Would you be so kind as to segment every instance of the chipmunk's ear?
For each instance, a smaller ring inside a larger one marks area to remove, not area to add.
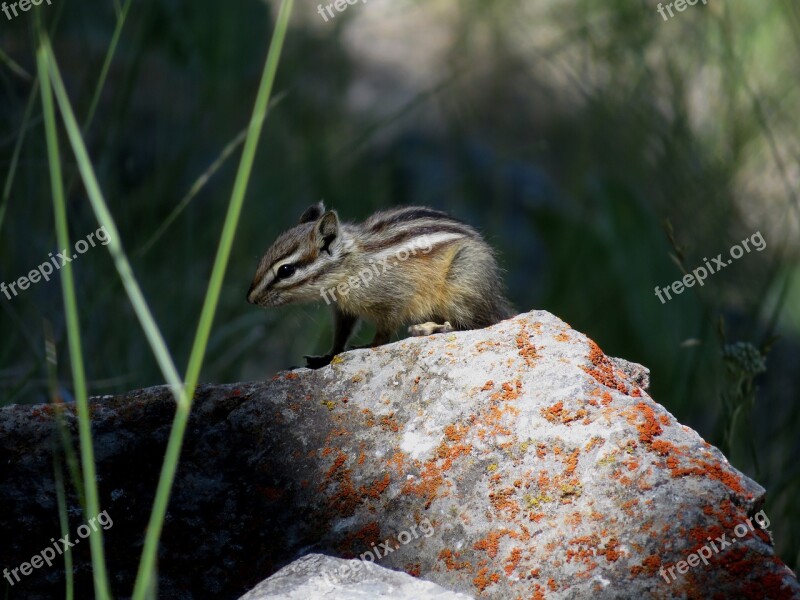
[[[340,226],[338,217],[336,212],[331,210],[324,213],[315,225],[315,232],[318,246],[321,251],[326,251],[329,255],[332,254],[330,245],[334,244],[339,237],[339,230]]]
[[[302,224],[316,221],[319,217],[323,215],[325,211],[325,207],[322,200],[306,209],[304,213],[300,216],[299,224]]]

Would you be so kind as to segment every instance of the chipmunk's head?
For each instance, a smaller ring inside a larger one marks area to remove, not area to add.
[[[247,296],[248,302],[264,307],[318,301],[322,298],[321,291],[338,284],[337,269],[343,258],[345,245],[339,220],[335,211],[326,211],[323,202],[311,206],[302,214],[298,225],[280,235],[261,260]]]

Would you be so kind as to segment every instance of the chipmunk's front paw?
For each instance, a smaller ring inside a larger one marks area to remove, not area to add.
[[[439,324],[431,322],[411,326],[407,329],[412,336],[426,336],[438,333],[446,333],[454,331],[454,329],[450,323],[446,321],[444,324]]]
[[[317,369],[321,368],[330,364],[334,356],[335,355],[329,354],[328,355],[316,356],[311,356],[307,355],[303,357],[306,359],[306,367],[312,369]]]

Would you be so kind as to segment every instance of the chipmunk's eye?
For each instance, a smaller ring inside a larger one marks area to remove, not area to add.
[[[295,273],[296,269],[295,265],[289,264],[285,264],[278,268],[277,277],[279,279],[286,279],[290,277]]]

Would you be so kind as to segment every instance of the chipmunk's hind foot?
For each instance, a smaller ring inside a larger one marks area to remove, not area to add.
[[[448,320],[443,324],[439,324],[432,322],[428,322],[421,324],[410,326],[407,331],[413,336],[426,336],[438,333],[447,333],[455,330]]]

